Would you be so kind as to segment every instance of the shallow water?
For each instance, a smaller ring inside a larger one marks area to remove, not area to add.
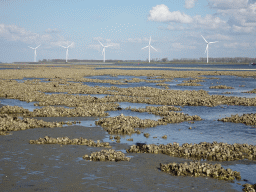
[[[249,70],[256,70],[256,66],[251,65],[239,64],[135,64],[132,63],[128,64],[116,64],[114,65],[118,67],[110,68],[107,67],[95,68],[99,70],[104,69],[112,69],[131,70],[174,70],[185,71],[189,70],[204,71],[204,70],[211,71],[226,71],[226,70],[230,71],[239,70],[244,71]],[[122,68],[125,66],[127,68]]]
[[[0,96],[0,104],[12,106],[19,106],[24,108],[27,109],[32,112],[33,110],[37,108],[42,108],[38,106],[33,106],[35,105],[33,104],[37,102],[28,102],[30,103],[23,101],[22,101],[15,99],[11,99],[1,98]]]

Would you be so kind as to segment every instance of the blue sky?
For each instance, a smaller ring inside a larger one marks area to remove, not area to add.
[[[205,37],[207,41],[220,41],[209,46],[209,57],[255,57],[256,45],[255,33],[256,25],[256,0],[150,0],[110,1],[96,0],[92,1],[74,0],[11,0],[0,0],[0,61],[4,62],[27,61],[34,61],[34,51],[27,46],[35,47],[42,44],[37,50],[37,60],[48,59],[65,59],[66,50],[60,46],[72,45],[69,49],[69,59],[103,59],[101,46],[98,41],[99,40],[105,45],[113,46],[106,48],[106,59],[137,59],[146,60],[148,56],[148,50],[142,48],[148,45],[149,37],[152,37],[151,45],[158,51],[151,50],[151,58],[166,58],[170,59],[177,58],[195,58],[206,57],[205,51],[206,45],[201,35]]]

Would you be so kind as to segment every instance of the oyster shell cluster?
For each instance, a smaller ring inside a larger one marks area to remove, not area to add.
[[[224,85],[217,85],[219,86],[214,86],[208,87],[211,89],[235,89],[233,87]]]
[[[25,118],[21,119],[15,116],[14,117],[7,114],[0,114],[0,131],[16,131],[29,129],[34,128],[43,128],[47,127],[51,128],[58,127],[62,127],[64,123],[65,124],[74,124],[77,122],[46,122],[42,120],[33,119],[29,118]]]
[[[0,114],[28,114],[31,112],[27,109],[22,108],[24,107],[15,106],[11,106],[5,105],[7,106],[2,106],[0,109]]]
[[[90,154],[92,155],[84,155],[83,158],[87,160],[96,161],[128,161],[132,158],[126,157],[124,153],[120,151],[116,151],[112,149],[108,149],[110,150],[102,150],[99,152],[94,152]]]
[[[59,105],[65,105],[71,107],[82,107],[88,103],[99,103],[122,102],[142,103],[164,105],[177,105],[182,106],[186,105],[195,106],[206,106],[229,105],[233,105],[256,106],[256,98],[229,97],[221,95],[209,95],[207,91],[201,90],[196,91],[184,90],[185,91],[177,90],[161,89],[150,87],[131,87],[127,88],[109,87],[102,87],[98,86],[92,87],[79,83],[69,82],[72,81],[82,81],[87,78],[67,78],[63,76],[63,80],[59,77],[46,82],[42,82],[37,80],[33,81],[24,81],[24,83],[20,83],[15,80],[0,80],[0,97],[3,97],[13,99],[18,99],[22,101],[30,102],[34,101],[36,105],[40,106]],[[113,95],[100,98],[82,95],[72,95],[74,94],[102,94]],[[181,77],[192,77],[196,75],[191,73],[187,74],[181,74],[177,73],[167,78]],[[60,93],[64,94],[56,94],[48,95],[44,92]],[[161,74],[162,78],[166,78],[165,75]],[[205,75],[209,74],[204,71]],[[20,73],[15,75],[20,76]],[[221,73],[217,75],[223,74]],[[39,76],[43,76],[38,74]]]
[[[181,83],[176,85],[179,86],[202,86],[202,85],[197,83],[191,82],[192,83],[188,82],[186,83]]]
[[[125,116],[122,114],[118,116],[114,117],[110,117],[101,119],[95,122],[96,125],[100,125],[110,134],[125,134],[140,133],[140,131],[133,129],[136,128],[143,128],[154,127],[160,125],[165,125],[169,123],[177,123],[187,121],[198,121],[202,119],[199,116],[195,115],[194,116],[190,116],[186,114],[173,112],[168,112],[168,116],[164,116],[164,117],[156,121],[155,120],[145,119],[143,120],[137,117],[131,116]]]
[[[245,187],[242,189],[244,192],[255,192],[256,190],[256,183],[252,185],[247,183],[241,186]]]
[[[243,159],[256,160],[256,145],[240,144],[234,143],[236,144],[219,143],[215,142],[211,143],[206,142],[202,142],[198,144],[191,144],[185,143],[181,146],[177,143],[170,144],[164,145],[163,144],[157,145],[153,144],[145,145],[147,144],[139,145],[132,145],[129,149],[125,150],[129,153],[156,153],[154,154],[162,153],[167,155],[186,158],[199,159],[205,159],[213,161],[228,161],[239,160]]]
[[[32,144],[54,144],[71,145],[83,145],[95,147],[102,147],[111,148],[110,144],[107,142],[102,142],[99,140],[97,140],[97,142],[92,141],[94,140],[89,139],[81,138],[83,137],[78,138],[70,139],[67,137],[59,137],[55,138],[47,136],[43,137],[45,138],[40,138],[37,140],[30,140],[29,143]]]
[[[0,108],[0,114],[19,114],[25,117],[81,117],[96,116],[103,117],[101,116],[106,116],[109,114],[104,111],[109,110],[117,110],[118,105],[120,104],[114,103],[103,103],[105,104],[97,103],[89,103],[81,107],[76,107],[73,109],[62,107],[58,107],[48,106],[37,109],[34,109],[32,113],[28,110],[21,107],[15,106],[4,106]]]
[[[171,111],[180,111],[182,110],[178,107],[170,106],[163,105],[165,106],[157,106],[159,107],[151,106],[147,106],[144,108],[133,108],[129,107],[125,109],[128,110],[129,110],[137,112],[146,112],[151,113],[157,115],[164,116],[168,115],[168,112]]]
[[[9,135],[10,133],[11,132],[4,131],[0,131],[0,135]]]
[[[201,82],[205,82],[205,80],[199,79],[190,79],[188,80],[184,80],[181,82],[188,83],[194,83]],[[203,78],[202,76],[201,78]]]
[[[195,162],[191,162],[188,164],[187,162],[178,164],[174,162],[175,163],[164,164],[160,163],[160,170],[171,174],[177,176],[196,176],[194,177],[201,176],[208,176],[216,179],[225,180],[232,180],[236,179],[239,180],[241,179],[240,172],[238,172],[234,171],[229,168],[225,169],[220,165],[222,164],[215,164],[215,165],[208,163],[201,163],[199,161]]]
[[[220,119],[217,120],[219,121],[228,122],[239,123],[243,123],[247,125],[256,125],[256,113],[253,114],[253,113],[249,114],[244,114],[240,116],[238,114],[234,115],[231,115],[231,117],[227,117]]]
[[[253,90],[245,92],[242,93],[256,93],[256,89],[253,89]]]

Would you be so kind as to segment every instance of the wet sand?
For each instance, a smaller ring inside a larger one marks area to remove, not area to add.
[[[206,177],[176,177],[160,171],[160,163],[178,162],[177,163],[189,161],[181,158],[170,157],[162,154],[126,154],[132,156],[131,162],[95,162],[82,159],[83,155],[96,151],[100,151],[102,148],[73,145],[31,145],[27,141],[47,135],[54,137],[64,136],[68,135],[69,138],[82,137],[95,140],[104,139],[106,135],[102,128],[98,127],[69,126],[62,128],[40,128],[14,132],[10,136],[1,137],[1,151],[0,155],[1,163],[1,180],[0,188],[4,191],[235,191],[229,182],[214,179]],[[110,144],[116,150],[123,150],[128,148],[129,146],[125,144]]]

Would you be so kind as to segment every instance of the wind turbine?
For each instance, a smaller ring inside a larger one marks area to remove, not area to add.
[[[107,47],[114,46],[112,45],[105,46],[98,40],[101,45],[103,48],[102,54],[104,55],[104,59],[103,61],[105,64],[105,48]]]
[[[154,49],[156,51],[157,51],[154,47],[150,45],[151,41],[151,37],[150,35],[149,44],[149,45],[141,49],[147,48],[148,46],[149,50],[149,64],[150,62],[150,47]]]
[[[66,52],[66,63],[68,59],[68,48],[73,44],[72,42],[69,46],[65,47],[66,46],[60,46],[62,47],[66,49],[67,49]]]
[[[28,45],[29,48],[34,49],[34,62],[36,62],[36,58],[37,54],[36,55],[36,50],[41,44],[35,48],[33,48],[29,46]]]
[[[219,41],[211,42],[207,42],[205,38],[201,35],[203,39],[204,39],[207,44],[205,52],[207,52],[207,64],[208,62],[208,52],[209,44],[218,42]]]

